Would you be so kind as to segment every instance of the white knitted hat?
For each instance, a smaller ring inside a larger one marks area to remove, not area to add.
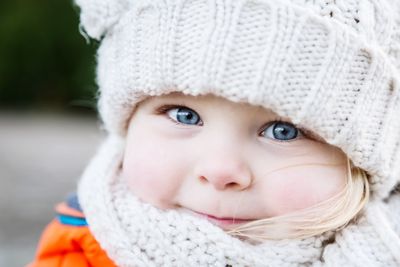
[[[81,8],[81,24],[89,36],[102,41],[98,53],[98,82],[100,89],[100,113],[107,129],[113,135],[125,135],[128,121],[137,102],[147,97],[177,91],[192,95],[211,93],[235,101],[245,102],[270,108],[280,115],[291,118],[293,123],[306,126],[320,135],[329,143],[339,147],[349,156],[356,166],[360,167],[369,172],[373,198],[385,198],[400,180],[400,88],[399,84],[400,50],[400,18],[395,16],[400,11],[400,1],[391,0],[75,0]]]

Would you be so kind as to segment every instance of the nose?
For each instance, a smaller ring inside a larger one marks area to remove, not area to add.
[[[218,158],[212,157],[202,161],[201,165],[198,167],[197,176],[200,181],[205,184],[209,184],[213,186],[216,190],[220,191],[225,190],[232,190],[241,191],[249,187],[252,183],[253,178],[250,170],[248,165],[241,159],[230,156],[222,156]]]

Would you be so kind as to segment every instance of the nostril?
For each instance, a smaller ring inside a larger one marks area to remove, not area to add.
[[[249,187],[246,185],[234,182],[231,182],[225,185],[225,189],[229,189],[237,191],[241,191]]]
[[[238,183],[234,182],[229,182],[231,183],[227,183],[225,187],[228,188],[234,188],[238,186]]]
[[[199,178],[200,182],[205,183],[209,182],[208,181],[204,176],[200,176]]]
[[[216,188],[219,190],[223,190],[227,189],[234,190],[238,190],[240,191],[248,187],[249,186],[247,183],[238,181],[230,181],[227,179],[215,179],[217,178],[212,179],[202,175],[203,176],[198,176],[199,182],[203,184],[211,184]]]

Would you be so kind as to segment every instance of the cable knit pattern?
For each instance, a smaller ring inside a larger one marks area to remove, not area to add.
[[[367,0],[199,0],[101,0],[75,0],[82,9],[81,21],[87,32],[94,38],[105,35],[98,53],[98,83],[100,87],[100,113],[109,132],[125,136],[128,120],[137,102],[151,95],[159,95],[177,91],[192,95],[212,93],[234,101],[241,101],[270,108],[282,116],[291,118],[294,123],[306,126],[320,135],[328,142],[343,149],[356,165],[371,174],[372,198],[383,199],[400,179],[400,119],[400,100],[399,73],[395,63],[400,62],[398,50],[400,40],[398,31],[400,13],[395,15],[392,1],[384,0],[371,1]]]
[[[96,238],[114,261],[121,267],[180,266],[267,266],[271,267],[302,266],[336,266],[393,267],[400,265],[400,242],[398,230],[400,226],[399,195],[394,195],[386,205],[383,201],[369,203],[364,214],[357,223],[350,224],[343,230],[336,233],[335,241],[324,245],[333,233],[301,240],[267,241],[258,245],[252,245],[230,236],[206,220],[179,210],[162,211],[148,204],[140,202],[129,191],[127,187],[118,177],[124,146],[124,140],[115,136],[110,136],[88,167],[80,183],[78,192],[80,201],[91,230]],[[390,209],[395,208],[394,213]]]

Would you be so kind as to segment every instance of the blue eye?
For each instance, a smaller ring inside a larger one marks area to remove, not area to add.
[[[176,107],[178,108],[173,108],[168,110],[167,113],[170,118],[175,121],[183,124],[192,125],[197,125],[201,122],[200,117],[196,112],[188,108],[184,107]]]
[[[272,139],[280,141],[289,141],[295,139],[301,134],[299,130],[293,125],[291,123],[283,122],[274,122],[271,124],[266,128],[262,131],[261,135],[266,137]]]

